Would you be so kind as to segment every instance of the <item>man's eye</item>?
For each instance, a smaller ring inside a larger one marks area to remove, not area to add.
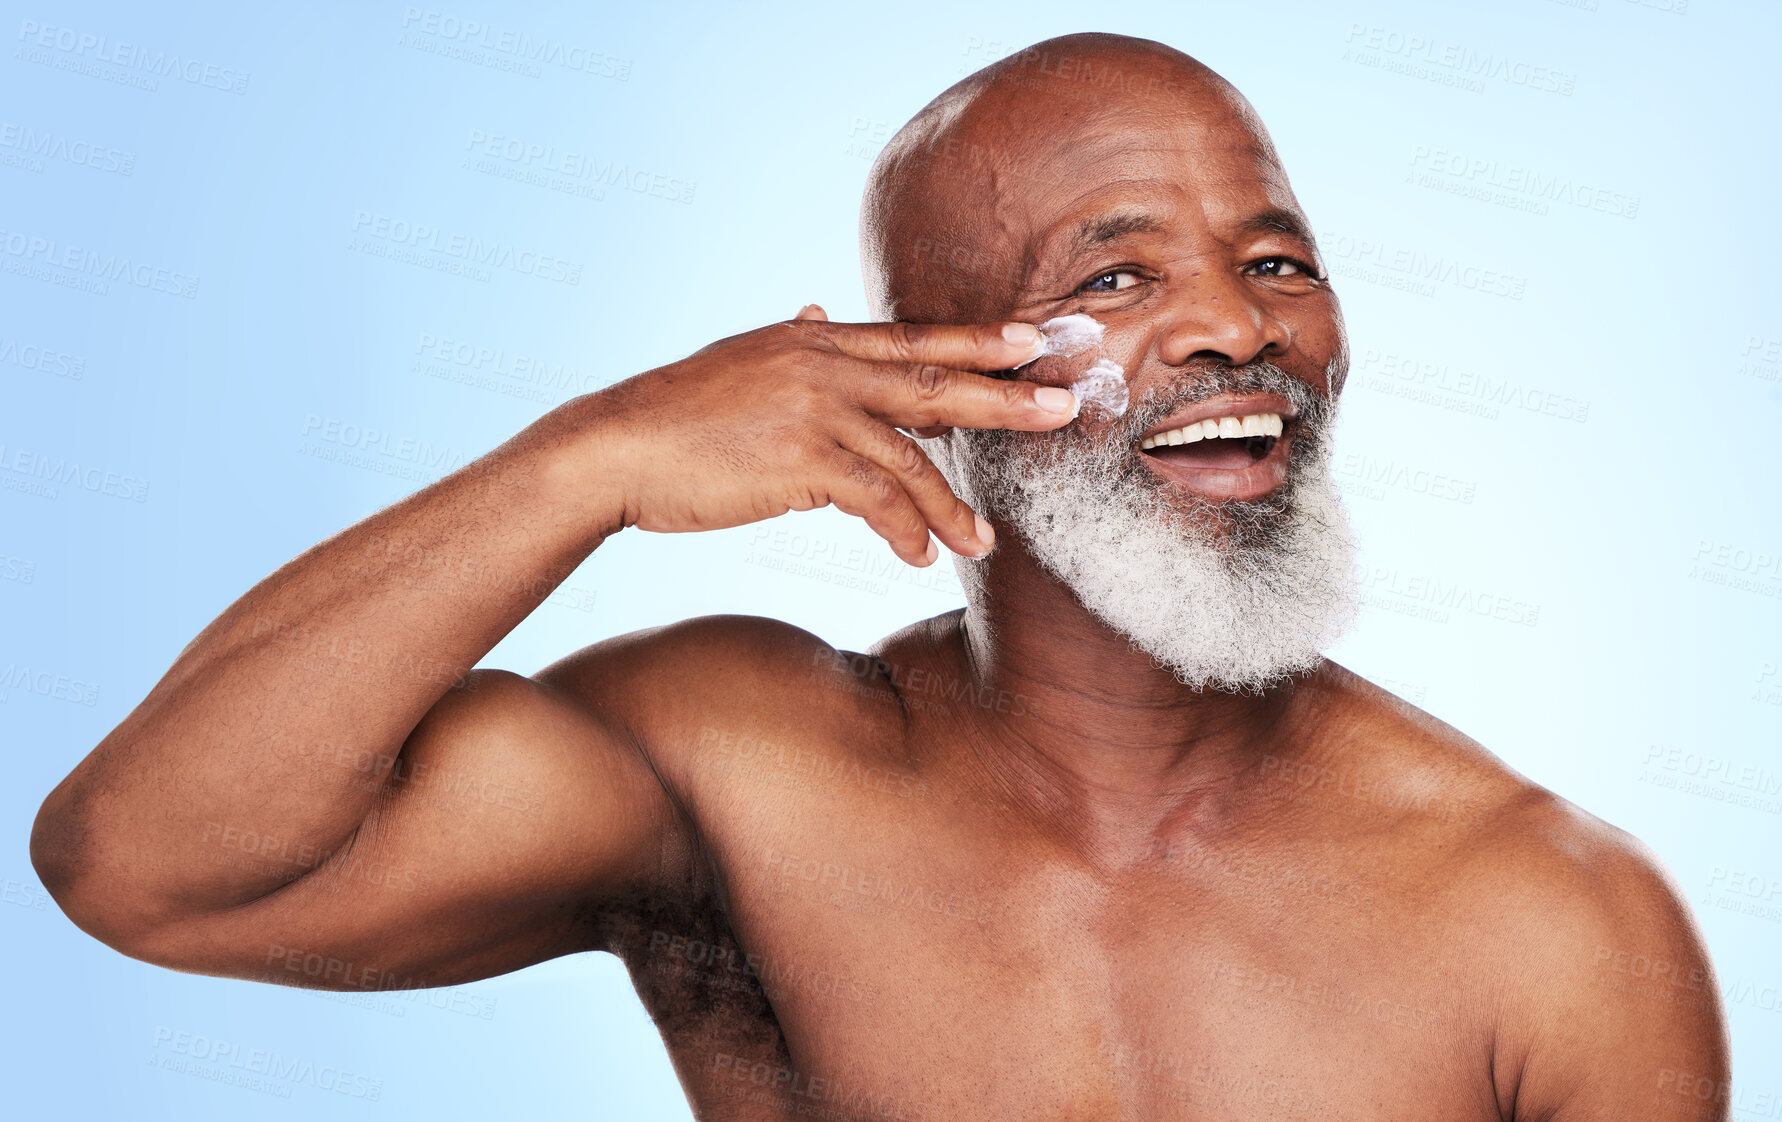
[[[1099,275],[1086,282],[1078,291],[1083,292],[1110,292],[1125,288],[1137,283],[1138,277],[1130,271],[1114,270]],[[1127,278],[1123,283],[1118,278]]]
[[[1312,275],[1314,271],[1309,265],[1288,257],[1278,256],[1266,258],[1250,267],[1264,276],[1284,277],[1298,275]]]

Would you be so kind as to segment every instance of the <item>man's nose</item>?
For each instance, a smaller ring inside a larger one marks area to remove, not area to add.
[[[1292,344],[1291,330],[1263,304],[1249,279],[1215,267],[1197,268],[1174,286],[1158,340],[1159,356],[1167,364],[1180,365],[1195,359],[1212,359],[1235,367],[1285,354]]]

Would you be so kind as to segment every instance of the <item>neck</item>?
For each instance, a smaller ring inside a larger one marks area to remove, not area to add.
[[[969,605],[958,625],[961,655],[976,687],[1011,704],[977,711],[972,743],[996,782],[1043,816],[1155,826],[1197,807],[1201,813],[1224,803],[1233,780],[1280,751],[1303,706],[1299,679],[1257,695],[1194,690],[1082,606],[1073,593],[1044,570],[1014,540],[1006,540],[991,556],[978,564],[967,583]]]

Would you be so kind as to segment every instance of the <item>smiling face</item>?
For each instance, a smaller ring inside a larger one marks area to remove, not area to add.
[[[1070,387],[1097,360],[1121,367],[1129,397],[1148,423],[1137,431],[1092,408],[1071,428],[1130,441],[1132,453],[1184,500],[1256,500],[1276,490],[1286,477],[1298,420],[1284,394],[1228,392],[1208,397],[1206,372],[1268,363],[1327,398],[1338,392],[1348,363],[1340,310],[1307,223],[1260,121],[1240,94],[1201,64],[1161,44],[1117,36],[1083,35],[1048,41],[995,64],[945,93],[897,135],[875,168],[862,219],[869,292],[884,318],[962,322],[1010,318],[1038,323],[1072,313],[1087,313],[1107,329],[1101,346],[1075,356],[1043,359],[1021,372],[1032,380]]]
[[[1037,192],[1028,210],[1036,227],[1022,256],[1032,262],[1028,277],[1008,296],[1007,315],[1036,321],[1065,313],[1089,314],[1106,327],[1100,354],[1124,368],[1129,396],[1141,405],[1165,402],[1169,409],[1145,411],[1143,427],[1109,425],[1107,435],[1132,440],[1148,469],[1183,490],[1213,501],[1260,499],[1282,485],[1298,428],[1296,411],[1283,393],[1228,391],[1207,398],[1193,391],[1206,372],[1268,363],[1328,397],[1344,351],[1340,314],[1311,236],[1271,152],[1254,143],[1234,113],[1218,102],[1213,113],[1170,115],[1148,105],[1098,122],[1087,143],[1062,146],[1048,156],[1053,168],[1093,186],[1072,198],[1064,191]],[[1072,371],[1062,359],[1035,375],[1063,379]],[[1104,421],[1093,413],[1081,423],[1092,427]]]
[[[884,317],[957,323],[1088,315],[1105,329],[1097,346],[1041,358],[1018,373],[1031,381],[1083,388],[1085,374],[1124,379],[1124,392],[1058,431],[957,430],[924,444],[957,491],[1092,613],[1191,686],[1256,691],[1313,666],[1353,617],[1357,602],[1354,547],[1330,469],[1330,428],[1348,359],[1340,311],[1303,215],[1261,124],[1237,91],[1187,56],[1149,41],[1091,34],[1048,41],[994,65],[943,94],[894,138],[875,166],[863,210],[862,247],[870,298]],[[959,562],[973,600],[989,595],[988,568],[1012,563],[1001,547],[986,560]]]

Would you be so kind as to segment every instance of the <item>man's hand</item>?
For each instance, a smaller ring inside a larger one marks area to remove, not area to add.
[[[1076,409],[1069,391],[983,376],[1025,362],[1041,345],[1032,325],[935,326],[831,323],[813,306],[796,319],[748,332],[555,409],[489,454],[308,550],[240,598],[183,651],[151,693],[46,799],[33,831],[32,858],[45,884],[75,923],[128,954],[180,969],[258,978],[273,946],[344,964],[437,979],[468,979],[599,945],[599,916],[661,886],[663,852],[691,829],[631,733],[623,711],[658,687],[622,678],[634,647],[618,640],[585,659],[583,689],[470,670],[613,531],[631,523],[662,532],[724,528],[828,504],[864,518],[909,562],[935,559],[930,528],[957,551],[981,554],[991,537],[900,425],[1057,429]],[[415,781],[420,774],[474,779],[476,789],[550,791],[535,813],[459,800]],[[268,844],[298,861],[262,860]]]
[[[601,460],[623,495],[625,524],[663,533],[732,527],[829,504],[864,519],[906,561],[920,567],[939,557],[929,532],[960,554],[980,556],[992,543],[990,527],[953,493],[939,471],[903,428],[931,434],[952,426],[1046,431],[1070,422],[1078,407],[1070,391],[975,373],[1009,369],[1035,356],[1042,340],[1030,324],[941,325],[832,323],[812,304],[796,318],[715,342],[683,360],[639,375],[579,401],[598,427]]]

